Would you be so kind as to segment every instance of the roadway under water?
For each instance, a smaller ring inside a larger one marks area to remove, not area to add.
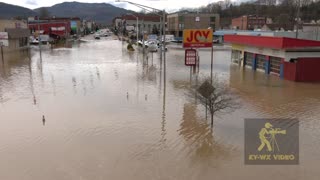
[[[184,51],[169,49],[167,53],[166,79],[163,78],[164,69],[160,67],[159,53],[149,54],[148,61],[138,52],[127,52],[125,43],[111,39],[103,40],[77,44],[67,47],[42,50],[42,61],[36,48],[31,50],[30,56],[25,52],[5,56],[6,60],[4,65],[0,63],[0,179],[9,180],[100,180],[104,179],[125,180],[168,180],[257,179],[262,180],[279,179],[283,180],[302,179],[319,179],[320,147],[320,84],[313,84],[289,82],[274,76],[267,76],[263,73],[240,68],[230,64],[230,51],[214,51],[214,73],[226,81],[239,97],[241,104],[240,108],[231,113],[221,114],[214,119],[214,127],[211,131],[209,122],[205,118],[204,108],[188,95],[190,84],[190,69],[184,66]],[[298,118],[300,122],[300,165],[244,165],[244,118],[286,118]],[[210,51],[201,51],[200,78],[210,75]]]

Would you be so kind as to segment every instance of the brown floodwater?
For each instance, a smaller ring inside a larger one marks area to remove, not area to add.
[[[78,43],[53,49],[45,48],[40,59],[37,47],[32,48],[30,52],[21,52],[5,54],[5,62],[0,64],[0,180],[100,180],[104,179],[125,180],[174,180],[251,179],[269,180],[273,179],[290,180],[299,179],[318,180],[320,175],[319,167],[320,157],[320,84],[297,83],[282,80],[274,76],[267,76],[263,73],[241,68],[230,63],[231,55],[229,50],[214,51],[214,73],[221,79],[225,80],[236,94],[241,104],[240,108],[231,113],[219,114],[214,119],[214,128],[210,129],[210,121],[206,120],[204,107],[189,95],[191,84],[195,84],[196,75],[190,79],[190,69],[184,66],[184,51],[177,49],[169,49],[167,53],[166,79],[163,78],[164,70],[160,65],[159,53],[150,54],[144,60],[140,52],[127,52],[125,43],[110,38],[84,43]],[[298,118],[300,122],[300,165],[244,165],[244,118]],[[199,78],[210,76],[210,51],[200,51],[201,61]]]

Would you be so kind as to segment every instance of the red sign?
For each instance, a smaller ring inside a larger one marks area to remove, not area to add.
[[[213,33],[212,29],[185,29],[183,32],[183,47],[186,48],[201,48],[212,47],[213,39]]]
[[[186,49],[185,52],[185,65],[188,66],[194,66],[196,65],[197,57],[197,51],[194,49]]]

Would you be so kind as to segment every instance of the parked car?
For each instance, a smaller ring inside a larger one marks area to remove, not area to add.
[[[158,50],[158,44],[157,40],[150,40],[146,42],[146,44],[148,48],[149,51],[152,52],[157,52]]]
[[[94,39],[100,39],[101,35],[99,33],[95,33],[94,35]]]

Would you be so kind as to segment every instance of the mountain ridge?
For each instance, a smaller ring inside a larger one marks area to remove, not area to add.
[[[74,2],[65,2],[56,4],[52,6],[46,7],[40,7],[32,10],[27,8],[15,5],[8,4],[0,2],[0,18],[12,18],[19,17],[26,18],[30,16],[34,16],[39,15],[40,9],[43,8],[47,9],[50,15],[50,16],[63,17],[78,17],[82,19],[90,20],[94,20],[98,23],[105,24],[110,24],[113,18],[120,15],[129,13],[133,13],[134,11],[124,9],[120,8],[108,3],[85,3],[73,1]]]

